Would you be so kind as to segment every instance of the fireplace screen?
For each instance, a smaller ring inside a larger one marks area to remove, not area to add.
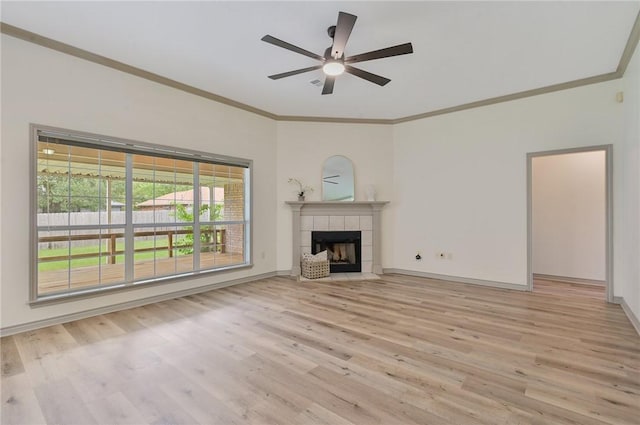
[[[312,231],[312,253],[314,254],[327,250],[328,259],[330,260],[330,272],[361,272],[361,231]]]

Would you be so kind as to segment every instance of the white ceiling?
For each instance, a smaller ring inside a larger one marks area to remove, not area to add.
[[[278,115],[349,118],[395,119],[616,71],[640,7],[639,1],[569,2],[286,2],[238,2],[3,2],[1,20],[6,23]],[[347,74],[337,78],[333,95],[321,96],[321,87],[312,86],[309,81],[323,78],[320,70],[275,81],[268,79],[268,75],[316,65],[315,60],[260,41],[261,36],[268,34],[319,54],[331,44],[325,29],[336,22],[338,10],[356,14],[358,18],[346,48],[347,56],[408,42],[413,42],[414,54],[360,63],[358,67],[391,79],[388,85],[381,87]]]

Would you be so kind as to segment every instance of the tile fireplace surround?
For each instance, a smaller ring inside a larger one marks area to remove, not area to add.
[[[317,202],[310,202],[288,201],[287,203],[292,210],[292,263],[291,276],[299,277],[301,273],[300,262],[301,254],[305,252],[311,252],[311,231],[361,231],[361,240],[362,248],[361,253],[362,273],[369,273],[382,274],[381,255],[381,210],[389,201]]]

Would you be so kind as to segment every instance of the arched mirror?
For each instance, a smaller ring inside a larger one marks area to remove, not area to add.
[[[351,160],[343,156],[338,155],[330,157],[324,162],[322,174],[322,201],[354,201],[354,177],[353,166]]]

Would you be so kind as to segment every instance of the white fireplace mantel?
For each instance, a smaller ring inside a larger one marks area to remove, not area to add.
[[[301,234],[301,227],[302,217],[311,216],[315,217],[340,218],[344,219],[351,216],[371,217],[372,246],[371,271],[376,274],[382,274],[381,253],[381,211],[389,201],[352,201],[348,202],[336,201],[286,201],[292,211],[292,263],[291,276],[299,277],[301,273],[300,260],[302,251]],[[358,229],[341,229],[345,230],[360,230]],[[326,228],[325,230],[338,230]]]

